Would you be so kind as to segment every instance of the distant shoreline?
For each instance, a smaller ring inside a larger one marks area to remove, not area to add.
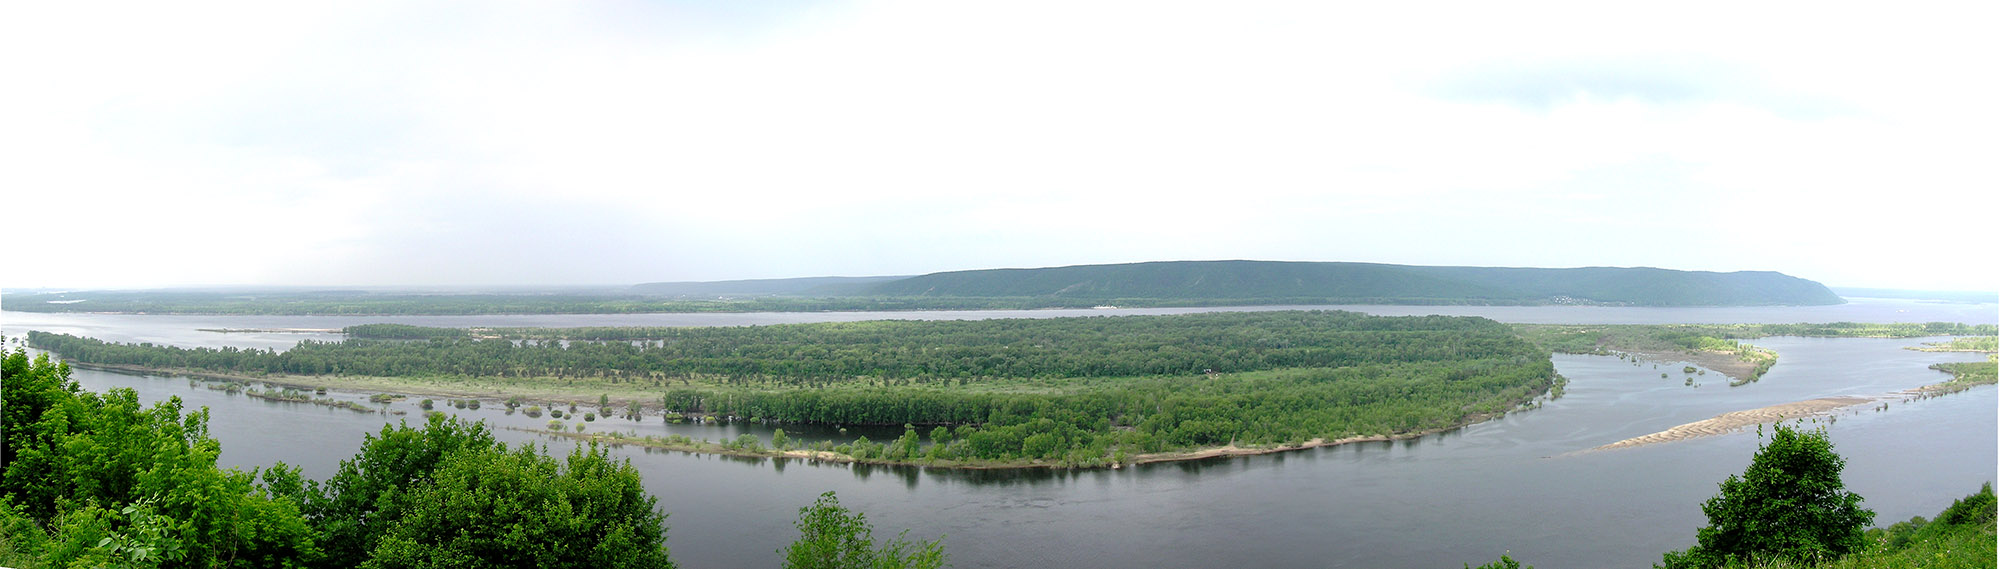
[[[335,334],[342,333],[343,329],[333,328],[197,328],[196,331],[222,333],[226,334],[233,333],[284,333],[307,334],[325,334],[330,333]]]

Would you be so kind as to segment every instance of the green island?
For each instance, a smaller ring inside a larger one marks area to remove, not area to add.
[[[1522,268],[1419,266],[1369,263],[1234,261],[1180,261],[944,272],[904,277],[819,277],[706,282],[646,283],[627,287],[489,291],[303,289],[78,291],[7,295],[8,310],[39,312],[99,312],[159,314],[422,315],[967,310],[1020,310],[1056,308],[1378,304],[1451,305],[1736,306],[1841,304],[1844,300],[1820,283],[1764,270],[1723,273],[1646,268]]]
[[[83,365],[180,372],[298,386],[329,386],[414,394],[558,401],[659,410],[669,420],[742,421],[781,424],[904,426],[904,434],[893,441],[800,441],[798,451],[829,459],[955,467],[1103,467],[1159,459],[1297,448],[1358,439],[1404,437],[1453,428],[1520,408],[1560,385],[1546,351],[1520,338],[1508,325],[1473,317],[1379,317],[1338,311],[1275,311],[1173,315],[955,321],[884,321],[711,328],[511,329],[452,331],[389,325],[358,326],[344,342],[304,341],[287,351],[118,344],[66,335],[30,331],[29,344]]]

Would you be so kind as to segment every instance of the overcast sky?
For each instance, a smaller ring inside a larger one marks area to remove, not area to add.
[[[212,284],[361,285],[592,284],[838,275],[915,274],[946,270],[1190,259],[1253,259],[1501,266],[1647,266],[1692,270],[1773,270],[1838,286],[2000,291],[1994,236],[2000,131],[1991,14],[1960,4],[1873,6],[1744,3],[1064,2],[338,2],[146,3],[12,2],[0,11],[0,184],[9,252],[0,286],[139,287]]]

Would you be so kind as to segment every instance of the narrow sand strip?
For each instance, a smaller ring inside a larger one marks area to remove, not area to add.
[[[1876,401],[1876,399],[1863,397],[1828,397],[1727,413],[1706,420],[1680,425],[1664,431],[1620,441],[1597,447],[1589,450],[1602,450],[1676,441],[1723,434],[1753,425],[1818,415],[1837,409]]]

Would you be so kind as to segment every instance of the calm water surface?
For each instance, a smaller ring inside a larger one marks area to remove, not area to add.
[[[304,339],[337,341],[345,336],[328,333],[211,332],[223,329],[246,330],[279,329],[334,330],[356,324],[389,323],[444,327],[722,326],[878,320],[931,320],[1173,314],[1308,309],[1345,310],[1385,316],[1431,315],[1478,316],[1513,323],[1612,324],[1725,323],[1930,322],[1993,323],[2000,320],[2000,305],[1860,298],[1843,305],[1799,307],[1791,306],[1690,308],[1548,306],[1431,306],[1371,305],[1219,307],[1164,308],[873,312],[830,312],[409,316],[137,315],[119,314],[0,312],[0,327],[12,336],[31,330],[79,335],[110,341],[200,347],[236,347],[284,350]]]
[[[624,448],[667,513],[673,557],[685,567],[775,566],[775,549],[790,541],[797,510],[828,489],[874,521],[881,537],[908,528],[916,539],[944,535],[957,567],[1173,567],[1246,565],[1278,567],[1454,567],[1496,559],[1503,551],[1543,569],[1649,566],[1663,551],[1687,547],[1704,519],[1698,509],[1723,477],[1743,470],[1758,442],[1746,433],[1614,451],[1586,452],[1589,448],[1726,412],[1831,395],[1880,395],[1947,379],[1926,365],[1943,361],[1977,361],[1984,356],[1901,350],[1925,340],[1770,338],[1755,342],[1780,352],[1781,362],[1758,383],[1732,389],[1718,375],[1696,376],[1702,387],[1684,387],[1678,364],[1634,364],[1609,357],[1556,356],[1557,369],[1571,379],[1566,396],[1544,407],[1447,433],[1407,441],[1351,445],[1272,455],[1144,466],[1115,471],[1026,471],[966,472],[741,459]],[[1825,424],[1848,464],[1845,479],[1883,524],[1935,512],[1996,476],[1997,390],[1988,386],[1953,395],[1849,410]],[[147,401],[179,396],[190,406],[212,408],[211,431],[223,444],[223,463],[248,468],[283,460],[321,479],[355,451],[364,435],[399,417],[256,400],[190,385],[188,380],[79,370],[75,377],[90,389],[134,387]],[[760,426],[669,426],[656,419],[643,423],[601,418],[590,428],[724,440],[745,432],[768,435]],[[157,343],[188,336],[200,317],[124,317],[143,320],[88,324]],[[1698,309],[1678,316],[1635,309],[1588,309],[1616,311],[1567,321],[1720,322],[1734,309]],[[1880,320],[1817,308],[1773,309],[1766,322]],[[537,427],[548,421],[503,413],[493,405],[459,413],[501,426]],[[1503,320],[1552,321],[1569,307],[1505,307]],[[502,429],[501,438],[565,451],[570,443]],[[402,321],[442,325],[601,325],[600,321],[446,324],[429,317]],[[1908,321],[1993,322],[1992,310],[1959,320],[1921,311]],[[277,317],[276,324],[228,324],[214,327],[336,327]],[[1915,303],[1887,304],[1884,311],[1924,309]],[[28,328],[6,313],[9,335]],[[386,407],[416,413],[413,399]]]

